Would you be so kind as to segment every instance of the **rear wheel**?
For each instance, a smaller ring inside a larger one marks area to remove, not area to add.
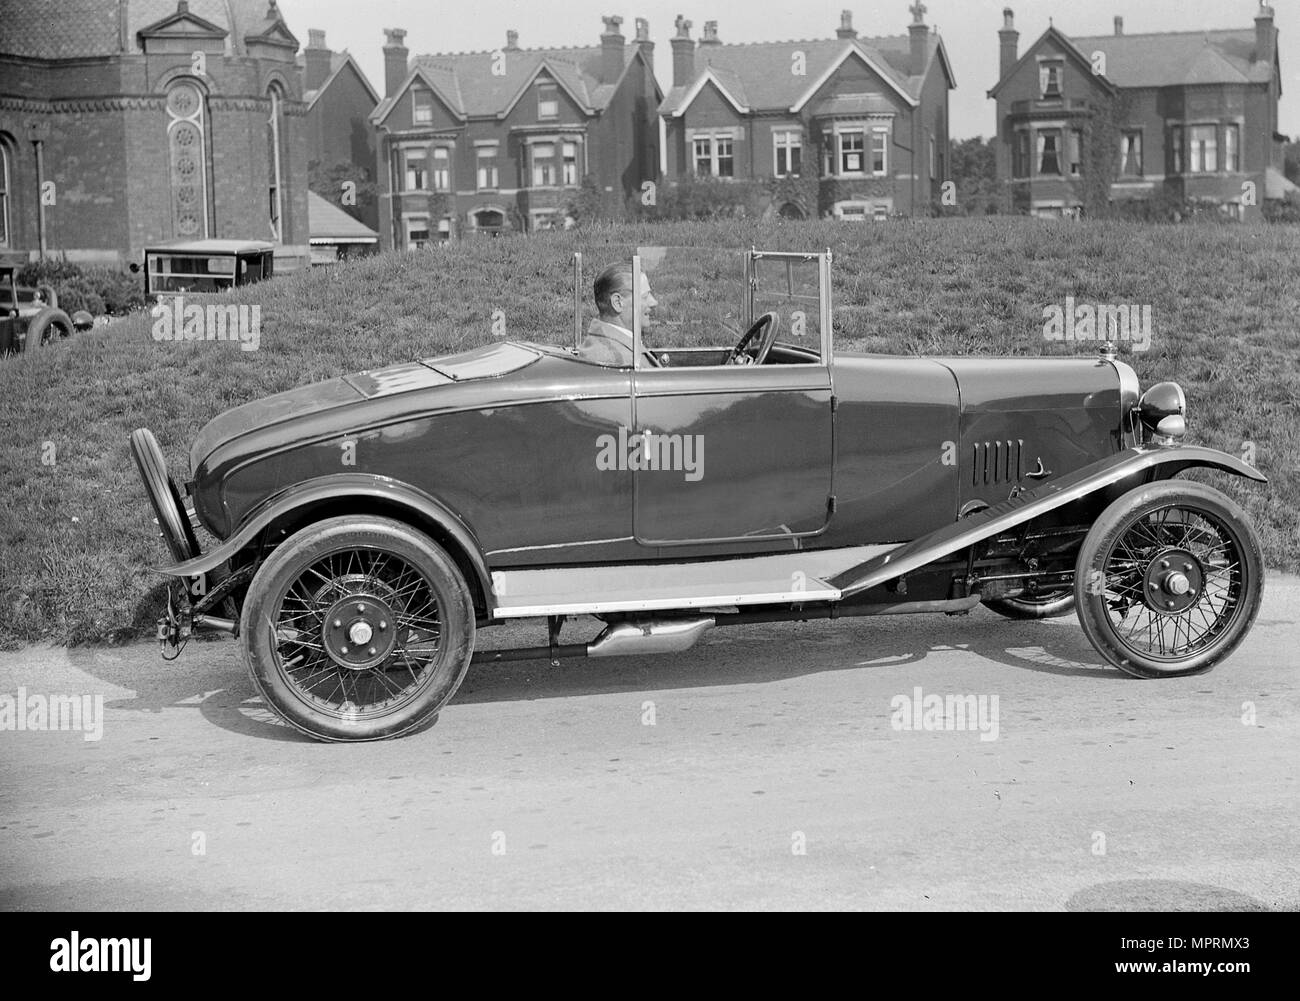
[[[1238,647],[1256,616],[1262,599],[1263,565],[1259,539],[1243,511],[1225,495],[1201,483],[1166,481],[1134,489],[1111,504],[1101,515],[1082,543],[1076,570],[1075,591],[1081,625],[1093,646],[1112,665],[1141,678],[1196,674],[1207,670]]]
[[[333,518],[308,526],[278,546],[254,576],[243,605],[240,633],[252,680],[267,701],[287,722],[316,739],[331,741],[370,741],[403,735],[431,722],[459,687],[471,659],[475,635],[474,610],[465,581],[453,560],[428,537],[402,522],[375,516]]]

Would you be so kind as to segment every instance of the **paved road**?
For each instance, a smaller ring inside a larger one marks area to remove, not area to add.
[[[233,641],[193,644],[177,664],[162,664],[151,645],[109,649],[34,649],[0,655],[0,693],[101,693],[105,707],[101,740],[69,732],[0,731],[0,908],[826,908],[921,909],[1300,908],[1300,726],[1300,579],[1271,577],[1259,622],[1241,651],[1207,676],[1143,683],[1101,666],[1073,620],[1012,624],[982,609],[965,618],[912,617],[718,629],[685,655],[475,668],[435,727],[401,741],[353,746],[316,744],[277,723],[254,697]],[[947,730],[895,728],[918,685],[927,694],[997,697],[997,728]],[[484,636],[494,645],[537,641],[535,623]]]

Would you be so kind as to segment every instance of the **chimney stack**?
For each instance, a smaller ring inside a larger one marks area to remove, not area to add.
[[[716,21],[705,21],[703,28],[703,36],[699,42],[700,46],[713,46],[721,44],[718,34],[718,22]]]
[[[910,47],[910,75],[919,76],[924,72],[928,54],[928,38],[929,30],[924,21],[924,15],[927,9],[922,0],[916,0],[909,9],[913,15],[913,23],[909,25]]]
[[[324,31],[319,29],[309,29],[308,33],[309,39],[304,51],[304,89],[309,90],[317,90],[328,78],[331,71],[331,53],[326,44]]]
[[[673,87],[684,87],[690,84],[695,75],[694,58],[695,43],[690,36],[691,22],[679,14],[675,20],[676,35],[670,40],[673,56],[673,66],[672,83]]]
[[[1273,62],[1275,36],[1274,29],[1274,10],[1265,0],[1261,0],[1255,19],[1256,33],[1255,61]]]
[[[1124,21],[1122,16],[1114,16],[1114,36],[1122,36],[1124,33]]]
[[[384,29],[387,41],[383,47],[385,74],[385,97],[393,97],[408,75],[408,61],[409,51],[404,44],[405,29]]]
[[[605,29],[601,36],[602,61],[601,77],[602,83],[611,84],[618,80],[624,68],[624,55],[625,39],[621,32],[622,16],[603,16],[603,20]]]
[[[839,39],[851,39],[857,37],[857,32],[852,25],[852,10],[842,10],[840,26],[837,30],[836,34]]]
[[[998,33],[1000,45],[999,79],[1005,78],[1018,59],[1018,44],[1019,32],[1015,30],[1013,10],[1009,7],[1003,9],[1004,25]]]
[[[635,43],[649,66],[653,69],[653,61],[655,44],[650,37],[648,19],[637,17],[635,21]]]

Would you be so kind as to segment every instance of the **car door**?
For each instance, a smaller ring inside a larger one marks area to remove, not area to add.
[[[831,514],[834,426],[832,390],[829,367],[823,364],[782,364],[778,365],[639,368],[633,374],[633,431],[626,446],[633,477],[633,523],[635,540],[643,546],[671,546],[739,540],[786,539],[816,535],[826,530]]]

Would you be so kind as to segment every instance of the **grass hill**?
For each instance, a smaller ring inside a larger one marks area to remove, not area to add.
[[[836,347],[894,354],[1094,354],[1096,343],[1050,342],[1043,337],[1044,307],[1066,301],[1150,304],[1153,318],[1151,350],[1129,356],[1145,386],[1164,378],[1181,381],[1189,398],[1190,439],[1252,458],[1272,482],[1261,488],[1224,476],[1219,484],[1247,507],[1262,534],[1270,567],[1300,570],[1300,229],[1293,227],[1202,226],[1167,227],[989,218],[860,225],[825,223],[703,223],[615,227],[466,243],[437,251],[386,255],[274,280],[221,297],[220,301],[261,304],[260,349],[246,352],[233,343],[155,341],[149,314],[141,314],[34,354],[0,360],[0,640],[104,641],[150,632],[161,607],[162,578],[145,570],[164,558],[126,441],[131,430],[144,425],[156,431],[176,478],[188,478],[188,446],[201,425],[225,408],[277,391],[344,373],[459,350],[494,339],[494,318],[506,317],[508,338],[566,343],[572,338],[572,252],[581,249],[595,262],[616,259],[638,243],[834,251]]]

